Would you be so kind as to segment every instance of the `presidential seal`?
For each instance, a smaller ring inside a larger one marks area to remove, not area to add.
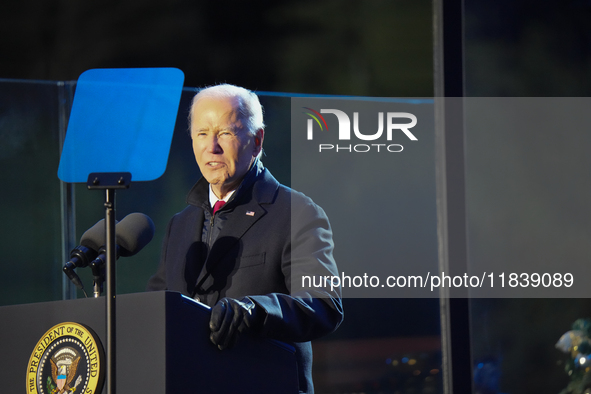
[[[76,393],[93,394],[98,393],[102,390],[103,378],[103,366],[104,352],[98,336],[89,328],[81,324],[70,322],[64,322],[53,327],[44,334],[35,347],[29,360],[27,372],[27,394],[69,394]]]

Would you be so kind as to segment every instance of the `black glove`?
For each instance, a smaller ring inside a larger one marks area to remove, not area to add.
[[[232,347],[236,342],[240,333],[246,330],[253,333],[260,330],[262,317],[263,314],[255,304],[248,296],[238,300],[231,298],[224,298],[217,302],[213,307],[209,325],[211,330],[210,340],[221,350]]]

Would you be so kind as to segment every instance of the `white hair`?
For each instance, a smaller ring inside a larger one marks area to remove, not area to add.
[[[244,88],[229,84],[220,84],[201,89],[194,97],[191,105],[191,109],[189,113],[189,127],[191,124],[191,118],[194,107],[199,100],[204,98],[219,99],[224,99],[228,98],[237,100],[238,112],[248,132],[252,135],[256,135],[257,131],[265,127],[263,119],[263,109],[257,95],[253,92]]]

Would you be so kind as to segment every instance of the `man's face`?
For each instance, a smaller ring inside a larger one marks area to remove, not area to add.
[[[263,130],[259,130],[255,137],[248,133],[237,111],[234,99],[222,99],[202,98],[192,107],[191,126],[191,134],[193,142],[193,149],[196,160],[202,174],[211,185],[216,196],[221,199],[229,192],[238,186],[249,169],[252,163],[262,148]]]

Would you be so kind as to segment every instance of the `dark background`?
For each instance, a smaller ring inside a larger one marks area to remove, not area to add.
[[[433,30],[432,3],[423,0],[206,2],[180,0],[162,1],[134,1],[6,0],[0,6],[0,78],[63,81],[75,80],[86,69],[105,67],[177,67],[185,72],[185,86],[198,87],[225,81],[259,91],[398,97],[428,97],[433,95]],[[591,91],[591,0],[466,0],[465,5],[465,90],[467,96],[589,96]],[[576,318],[591,315],[589,300],[472,300],[474,361],[484,360],[494,368],[488,392],[555,392],[566,386],[568,378],[559,364],[564,357],[553,349],[554,343]],[[345,300],[347,317],[342,329],[324,340],[345,347],[373,339],[400,338],[417,341],[439,335],[438,300]],[[490,188],[518,193],[537,190],[522,211],[531,215],[494,222],[494,232],[501,234],[517,221],[539,228],[549,225],[544,219],[548,210],[535,208],[551,206],[554,213],[562,209],[552,204],[562,191],[541,176],[536,186],[528,182],[532,175],[519,170],[519,163],[508,173],[485,178],[480,171],[467,177],[467,196],[473,197],[469,220],[471,256],[486,253],[489,246],[474,243],[486,218],[480,214],[496,196],[481,192]],[[486,146],[473,151],[467,167],[491,169],[508,157],[516,157],[529,168],[538,168],[536,160],[544,161],[550,155],[569,157],[570,149],[532,151],[529,139],[515,144],[500,144],[493,160],[485,160]],[[15,303],[13,283],[23,283],[10,275],[18,269],[19,254],[4,254],[0,261],[5,274],[1,304]],[[378,381],[363,382],[339,391],[394,392],[401,383],[390,376]],[[8,138],[6,117],[14,113],[2,106],[0,160],[18,151],[18,138]],[[2,218],[3,237],[13,239],[19,212]],[[520,237],[504,239],[506,248],[536,248],[536,238],[524,246]],[[28,290],[24,302],[55,298],[55,294],[40,295]],[[588,169],[568,181],[584,186],[589,183]],[[20,186],[18,178],[2,177],[4,189]],[[27,102],[26,90],[1,92]],[[1,200],[6,207],[21,197],[4,193]],[[21,250],[30,248],[29,238],[11,242]],[[557,130],[555,136],[546,136],[548,145],[570,130]],[[580,201],[573,210],[587,215],[589,207]],[[477,132],[468,138],[467,148],[478,146]],[[24,147],[43,150],[38,139]],[[22,189],[23,195],[39,191],[34,187]],[[581,240],[589,241],[587,224]],[[324,385],[325,392],[337,391],[334,386]],[[20,118],[27,119],[26,107],[22,108]],[[157,251],[160,240],[155,240],[152,247]],[[19,166],[32,165],[21,159]],[[182,196],[175,204],[183,205]],[[328,370],[333,366],[318,364]],[[46,214],[39,209],[38,218]]]
[[[1,51],[0,69],[2,77],[57,80],[74,80],[88,68],[119,67],[178,67],[186,73],[186,86],[201,86],[222,82],[234,83],[256,90],[333,94],[385,96],[432,96],[431,5],[430,1],[260,1],[256,2],[236,1],[219,2],[176,0],[95,1],[41,0],[3,1],[0,17]]]

